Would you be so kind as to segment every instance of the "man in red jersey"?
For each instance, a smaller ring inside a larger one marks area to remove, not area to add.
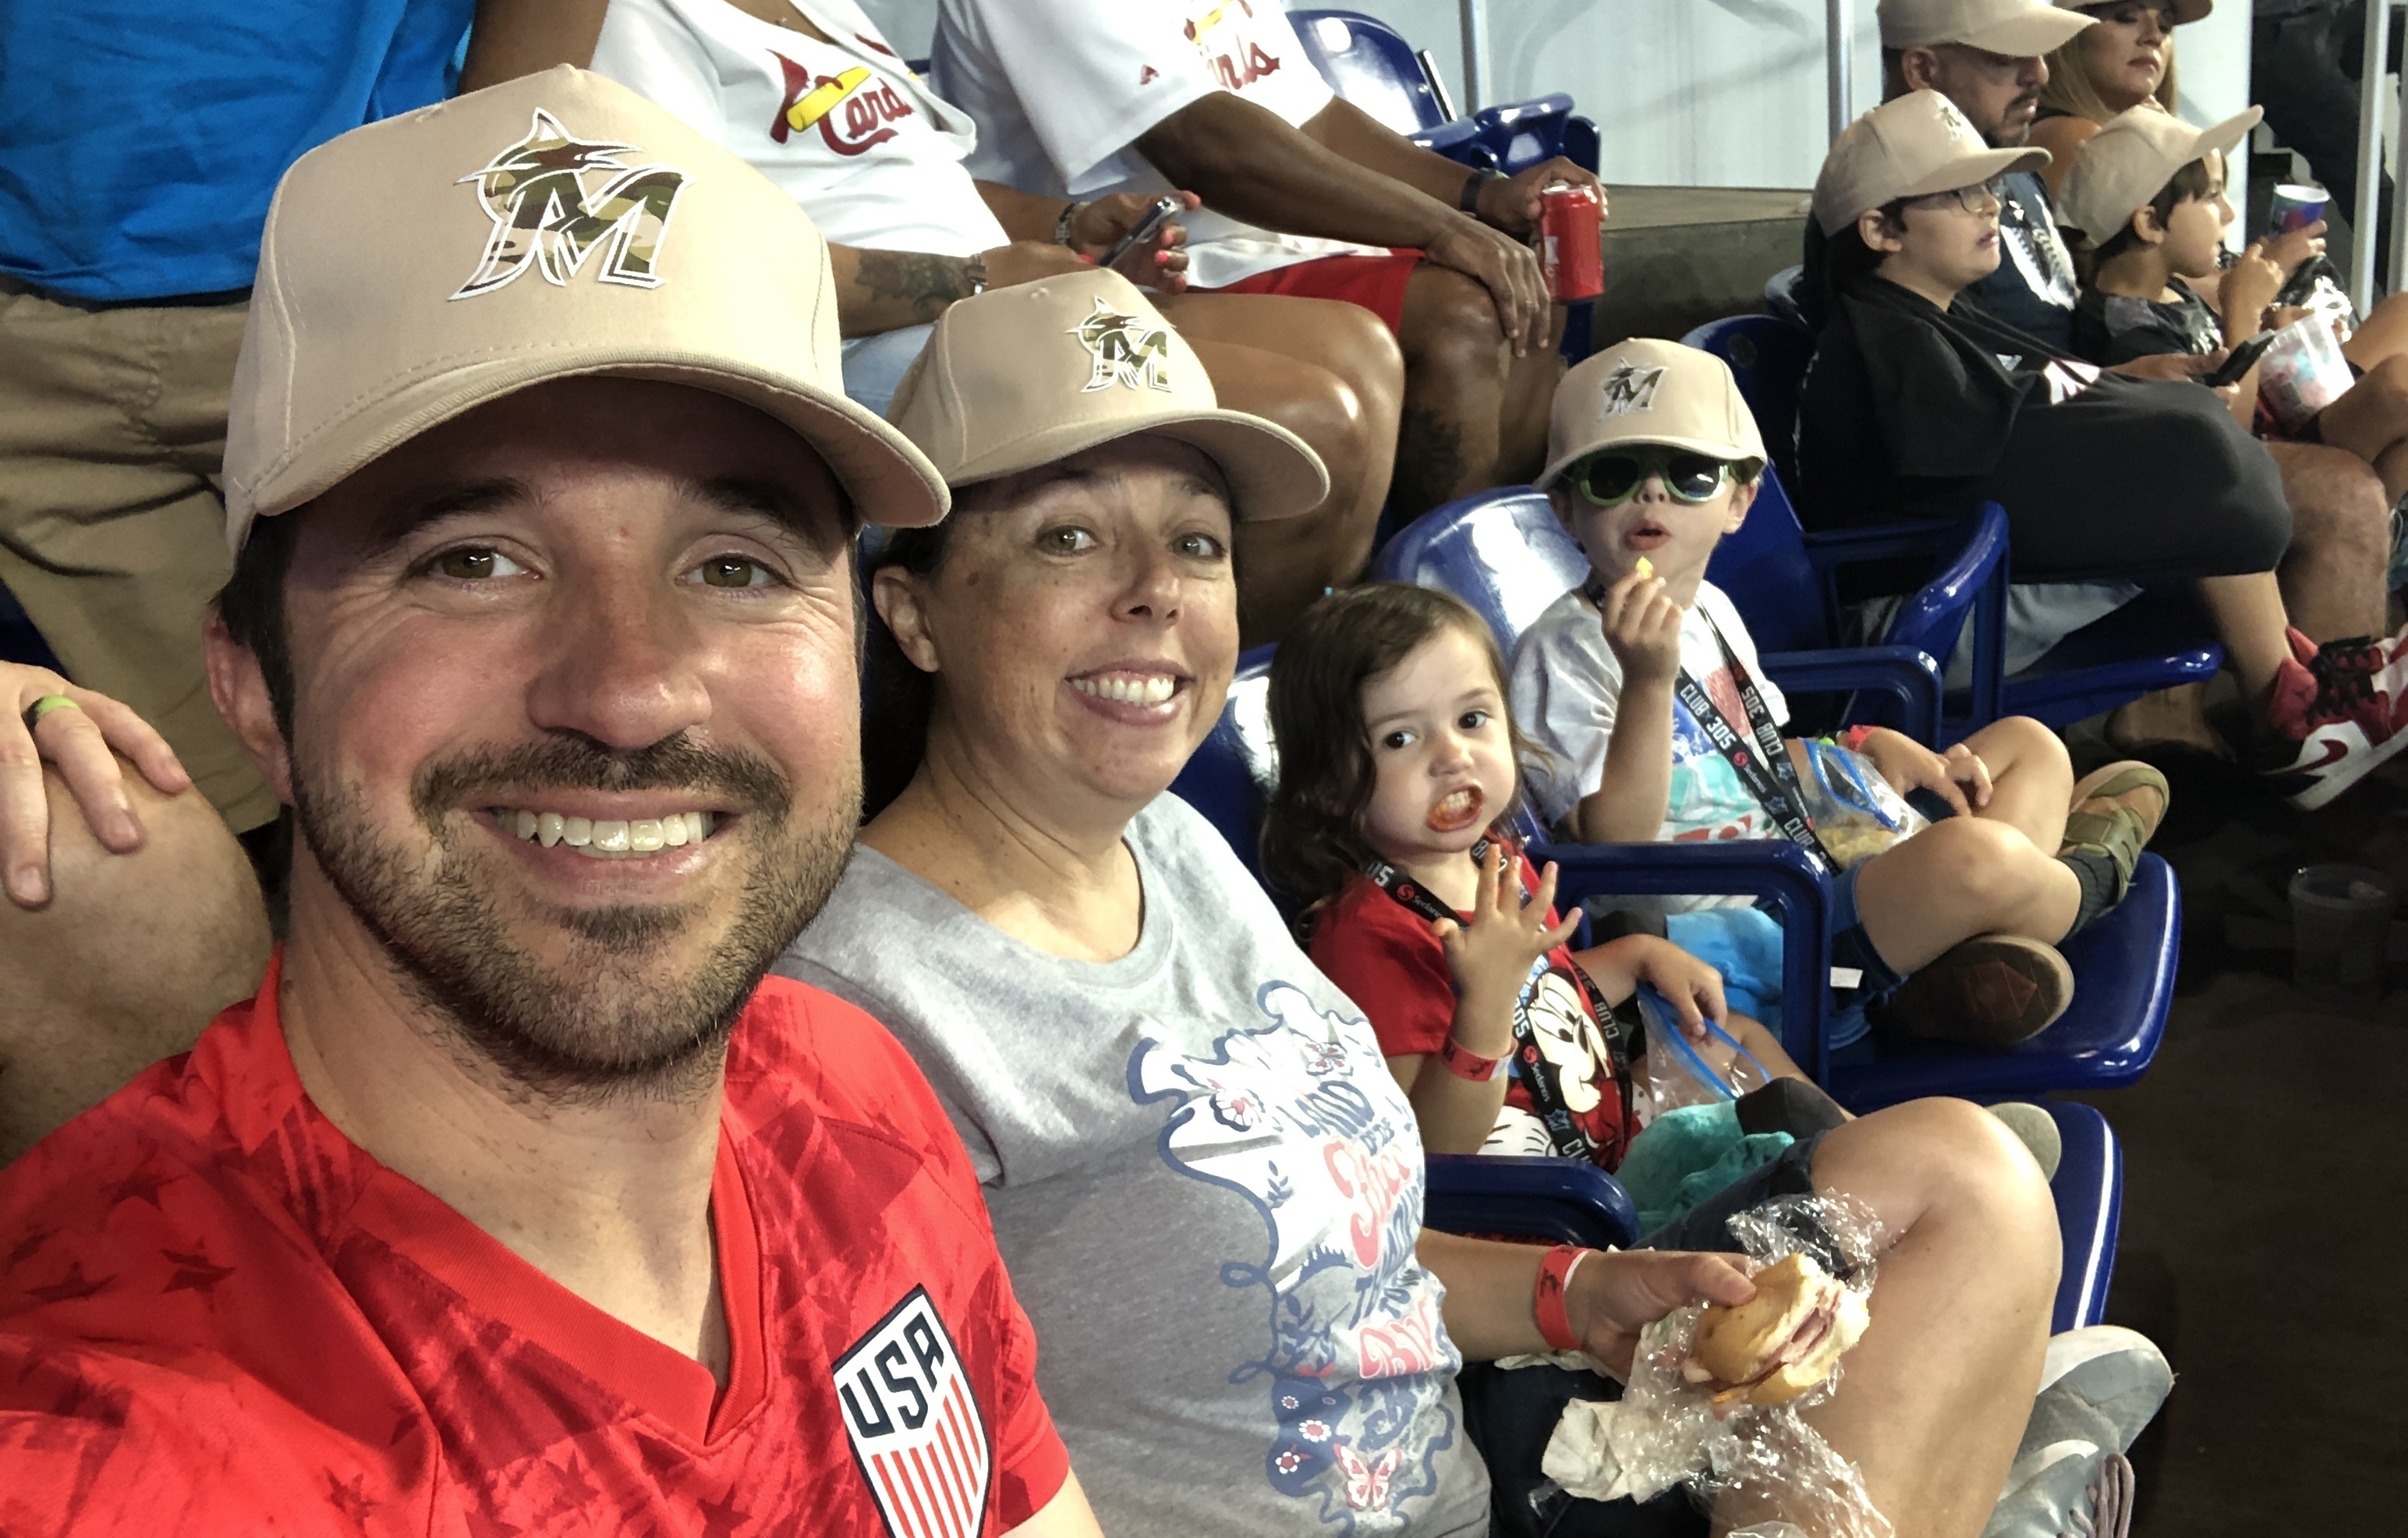
[[[298,821],[288,938],[258,997],[0,1174],[0,1533],[267,1533],[1095,1534],[1033,1380],[1034,1343],[1000,1265],[967,1158],[915,1069],[867,1015],[764,971],[838,879],[857,817],[859,754],[851,539],[855,521],[934,523],[946,495],[924,458],[841,395],[824,244],[790,201],[752,170],[616,85],[566,67],[346,135],[300,160],[278,191],[235,391],[226,500],[237,567],[207,637],[216,703]]]

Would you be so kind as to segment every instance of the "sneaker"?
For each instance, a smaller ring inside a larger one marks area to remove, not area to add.
[[[2294,628],[2287,633],[2293,655],[2279,669],[2267,707],[2268,724],[2276,741],[2276,760],[2263,771],[2267,783],[2302,812],[2321,807],[2408,744],[2408,731],[2393,731],[2392,700],[2408,698],[2408,638],[2385,642],[2353,639],[2318,647]]]
[[[2056,1121],[2043,1107],[2026,1101],[2007,1101],[1987,1106],[1993,1116],[2006,1126],[2028,1150],[2046,1180],[2053,1180],[2062,1157],[2062,1134]]]
[[[1982,1538],[2128,1538],[2132,1504],[2132,1470],[2124,1457],[2084,1441],[2071,1440],[2049,1445],[2018,1458],[2010,1472],[2006,1487],[1982,1532]]]
[[[1994,933],[1964,941],[1910,976],[1867,1012],[1877,1028],[1892,1036],[1985,1046],[2007,1046],[2027,1039],[2055,1021],[2071,1002],[2075,984],[2069,965],[2054,947],[2026,937]]]
[[[2087,1441],[2114,1453],[2127,1452],[2170,1395],[2175,1375],[2162,1352],[2148,1337],[2126,1328],[2101,1325],[2070,1330],[2052,1337],[2047,1344],[2042,1382],[2018,1454],[2067,1439]]]

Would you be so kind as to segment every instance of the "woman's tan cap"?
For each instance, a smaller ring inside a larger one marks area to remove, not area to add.
[[[1900,198],[1921,196],[1975,185],[2010,172],[2035,169],[2049,163],[2049,152],[2036,149],[1992,150],[1955,104],[1937,91],[1922,90],[1893,98],[1859,117],[1833,144],[1815,183],[1811,206],[1825,236],[1836,235],[1864,213]]]
[[[1727,364],[1712,352],[1656,338],[1630,338],[1587,359],[1567,375],[1556,390],[1551,419],[1548,463],[1535,485],[1544,491],[1570,466],[1602,449],[1622,443],[1662,444],[1740,464],[1751,476],[1767,459],[1760,431]]]
[[[2213,126],[2200,129],[2150,101],[2117,115],[2078,149],[2057,206],[2061,222],[2082,230],[2096,244],[2102,245],[2121,233],[2135,211],[2150,203],[2182,167],[2211,153],[2229,153],[2263,118],[2263,108],[2255,106]]]
[[[1193,349],[1126,279],[1100,268],[988,292],[944,310],[925,349],[899,383],[889,416],[955,488],[1038,467],[1125,437],[1152,433],[1191,444],[1215,462],[1231,486],[1234,516],[1242,522],[1303,514],[1327,497],[1328,481],[1318,456],[1297,436],[1261,418],[1219,408],[1213,387]]]
[[[901,526],[936,523],[949,505],[942,480],[900,434],[842,395],[834,292],[824,239],[789,197],[753,169],[624,86],[566,65],[347,133],[303,156],[283,177],[271,207],[232,399],[225,462],[229,543],[238,551],[252,520],[294,509],[408,439],[490,400],[555,378],[606,374],[688,383],[752,405],[792,428],[824,457],[867,521]]]
[[[2182,25],[2198,21],[2211,13],[2214,7],[2212,0],[2163,0],[2172,13],[2175,25]],[[2079,10],[2102,5],[2103,0],[2056,0],[2057,6],[2069,10]]]
[[[1959,43],[2004,57],[2024,58],[2046,54],[2094,23],[2094,18],[2071,14],[2044,0],[1878,0],[1877,16],[1881,43],[1887,50]]]

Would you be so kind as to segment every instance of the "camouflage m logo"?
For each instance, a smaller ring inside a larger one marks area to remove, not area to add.
[[[1663,366],[1641,369],[1625,362],[1612,370],[1605,380],[1599,418],[1629,412],[1652,410],[1653,398],[1666,372]]]
[[[470,296],[503,288],[534,264],[554,286],[565,286],[597,248],[603,248],[598,280],[647,288],[660,285],[656,266],[673,208],[686,180],[685,173],[662,165],[627,165],[615,156],[637,146],[574,139],[550,112],[537,108],[528,136],[460,181],[474,183],[494,225],[478,267],[452,298]]]
[[[1092,356],[1091,379],[1081,393],[1103,390],[1117,382],[1131,388],[1172,389],[1168,377],[1168,335],[1165,327],[1145,325],[1135,318],[1114,311],[1099,297],[1091,315],[1071,331]]]

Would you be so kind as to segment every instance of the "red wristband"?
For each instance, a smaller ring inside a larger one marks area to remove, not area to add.
[[[1881,728],[1869,725],[1858,725],[1848,728],[1841,734],[1840,744],[1853,752],[1860,752],[1868,739]]]
[[[1449,1072],[1468,1081],[1482,1083],[1492,1082],[1498,1075],[1503,1059],[1475,1054],[1461,1046],[1451,1036],[1442,1042],[1438,1054],[1440,1063]]]
[[[1584,1344],[1570,1325],[1567,1310],[1568,1286],[1574,1268],[1595,1251],[1570,1244],[1559,1244],[1550,1251],[1541,1263],[1535,1286],[1533,1304],[1538,1331],[1550,1348],[1559,1351],[1579,1351]]]

